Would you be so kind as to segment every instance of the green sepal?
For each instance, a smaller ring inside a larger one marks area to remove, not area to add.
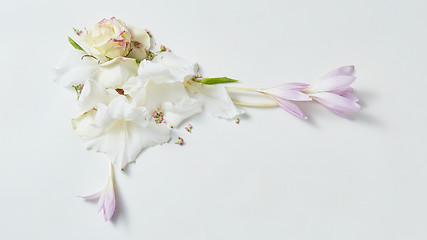
[[[238,80],[233,79],[225,77],[219,77],[217,78],[197,78],[193,81],[199,82],[205,84],[211,85],[216,84],[220,84],[233,82],[237,82]]]
[[[80,47],[74,40],[69,37],[68,38],[68,39],[70,43],[75,49],[79,50],[84,51],[83,48]]]

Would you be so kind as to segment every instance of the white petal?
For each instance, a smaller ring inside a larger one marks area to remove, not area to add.
[[[144,30],[139,29],[135,28],[129,28],[129,29],[131,33],[132,49],[128,55],[127,57],[136,59],[139,61],[141,61],[147,57],[147,55],[146,51],[150,49],[151,45],[151,39],[147,32]]]
[[[99,72],[97,78],[103,86],[102,87],[115,89],[116,88],[122,88],[123,84],[130,78],[136,76],[138,71],[138,66],[135,59],[119,57],[105,63],[99,65]]]
[[[73,129],[78,136],[83,137],[97,136],[101,133],[103,129],[97,128],[95,122],[95,117],[97,113],[97,111],[95,110],[91,110],[83,114],[78,117],[72,119],[72,125]]]
[[[192,98],[185,98],[175,104],[171,102],[166,102],[162,104],[161,109],[163,110],[164,114],[164,120],[165,118],[167,124],[171,126],[178,126],[182,121],[195,114],[201,112],[201,106],[200,101],[197,100]]]
[[[204,107],[207,112],[215,117],[219,117],[229,119],[236,117],[236,116],[244,113],[244,111],[236,108],[231,99],[227,91],[224,86],[216,85],[207,85],[189,81],[185,83],[187,88],[192,95],[203,103]]]
[[[102,62],[105,62],[109,60],[99,51],[89,44],[88,43],[88,42],[83,39],[80,39],[75,37],[71,37],[85,52],[88,55],[94,56],[96,59]],[[87,35],[83,36],[86,37]]]
[[[182,82],[164,83],[159,84],[154,81],[148,81],[150,82],[146,85],[146,89],[144,105],[149,108],[153,108],[160,107],[162,103],[167,102],[177,103],[184,99],[190,98]]]
[[[159,63],[163,65],[168,68],[175,77],[181,81],[187,80],[192,78],[197,74],[198,70],[198,66],[196,63],[192,63],[186,60],[175,55],[174,53],[170,52],[163,52],[158,55],[152,60],[155,63]]]
[[[84,84],[87,79],[92,78],[97,74],[97,70],[98,64],[96,60],[90,57],[83,57],[84,53],[78,50],[73,49],[66,52],[55,67],[53,74],[53,80],[59,84],[64,87],[71,87],[74,85]]]
[[[156,83],[169,82],[174,82],[178,81],[177,76],[173,75],[169,68],[166,66],[161,64],[146,60],[143,60],[140,64],[139,68],[138,69],[138,77],[142,80],[144,84],[148,81],[151,80],[158,82]]]
[[[111,99],[118,95],[117,91],[116,93],[115,91],[115,95],[109,94],[103,86],[98,82],[92,79],[90,79],[85,82],[83,89],[79,98],[77,102],[81,112],[83,113],[95,107],[99,103],[108,104]]]

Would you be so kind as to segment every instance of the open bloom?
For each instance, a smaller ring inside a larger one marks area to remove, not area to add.
[[[81,37],[76,40],[82,48],[89,54],[95,57],[99,60],[103,61],[122,56],[126,56],[130,52],[131,48],[131,34],[129,30],[126,26],[124,22],[113,17],[109,19],[104,19],[97,23],[92,29],[82,31],[75,32]]]
[[[185,119],[201,111],[201,105],[199,101],[189,96],[182,82],[182,75],[177,75],[172,73],[171,69],[159,63],[145,60],[140,63],[138,71],[138,77],[132,78],[124,85],[124,91],[129,94],[138,106],[143,106],[151,113],[158,112],[162,114],[162,117],[169,126],[177,126]]]
[[[355,81],[356,77],[353,76],[354,70],[354,66],[345,66],[334,70],[325,75],[316,81],[310,84],[308,88],[302,90],[315,101],[321,104],[331,111],[338,115],[347,118],[349,116],[345,113],[359,111],[361,107],[358,103],[359,99],[352,93],[353,88],[349,86]]]
[[[228,87],[229,90],[247,91],[260,93],[271,97],[276,103],[248,103],[234,100],[237,104],[245,106],[272,106],[272,104],[276,104],[288,112],[295,116],[306,120],[307,118],[294,102],[307,101],[311,101],[313,100],[323,105],[330,110],[340,116],[348,118],[346,113],[359,111],[361,106],[357,103],[359,99],[352,93],[353,88],[349,86],[357,79],[352,75],[354,71],[354,66],[344,66],[330,72],[311,84],[301,83],[287,83],[271,88],[263,89]]]
[[[109,173],[108,177],[107,182],[103,189],[93,194],[87,196],[83,196],[81,197],[87,200],[94,200],[98,199],[98,212],[103,211],[104,219],[105,221],[109,221],[112,217],[114,213],[116,204],[115,194],[114,189],[111,163],[109,160]]]
[[[301,91],[305,89],[310,85],[303,83],[285,83],[273,88],[265,89],[258,91],[262,93],[266,94],[272,97],[278,105],[286,111],[297,117],[303,119],[307,119],[307,118],[298,107],[296,104],[292,103],[292,101],[310,101],[312,100],[309,96]]]
[[[243,113],[243,111],[236,108],[225,87],[221,85],[212,85],[202,84],[191,80],[197,77],[199,68],[197,64],[188,61],[175,55],[171,52],[162,52],[151,61],[167,69],[169,73],[175,76],[176,81],[179,81],[183,83],[189,95],[200,102],[208,113],[216,117],[231,119],[238,115]]]
[[[140,60],[144,59],[151,45],[151,39],[146,31],[132,28],[128,28],[124,22],[114,17],[108,19],[104,19],[97,23],[92,29],[77,30],[74,32],[78,35],[72,38],[80,45],[86,53],[94,57],[103,62],[119,57],[124,57],[128,56]]]
[[[86,144],[87,149],[92,149],[96,151],[105,153],[113,163],[123,169],[128,163],[133,162],[142,150],[148,147],[158,144],[166,142],[170,139],[170,128],[163,124],[156,124],[152,119],[151,113],[144,107],[133,104],[124,95],[119,95],[110,101],[107,105],[99,102],[95,108],[72,120],[73,128],[77,135],[79,135]]]

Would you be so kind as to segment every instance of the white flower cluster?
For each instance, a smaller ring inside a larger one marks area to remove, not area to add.
[[[151,38],[147,31],[127,27],[123,22],[115,18],[105,19],[98,23],[90,30],[75,30],[76,36],[70,41],[76,49],[70,50],[55,67],[54,80],[66,88],[75,89],[78,94],[77,104],[79,112],[77,117],[72,120],[73,129],[84,141],[88,149],[92,149],[106,154],[117,167],[124,168],[129,162],[133,162],[143,149],[158,144],[169,142],[172,128],[177,126],[184,120],[195,114],[205,110],[216,117],[233,118],[242,112],[235,107],[224,86],[218,85],[209,85],[194,81],[198,76],[198,65],[187,61],[162,48],[155,53],[151,43]],[[161,112],[161,119],[156,115]]]

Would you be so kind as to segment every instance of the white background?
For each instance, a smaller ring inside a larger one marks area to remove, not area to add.
[[[298,1],[269,0],[257,1],[218,0],[212,1],[189,0],[169,1],[51,1],[1,1],[0,6],[1,33],[0,152],[0,239],[181,239],[185,240],[270,239],[347,239],[427,239],[427,153],[426,149],[427,117],[425,98],[427,86],[427,6],[425,1],[406,0]],[[117,212],[112,221],[105,223],[101,215],[96,213],[96,204],[82,200],[76,196],[92,193],[104,185],[107,167],[104,154],[85,151],[81,140],[72,132],[70,120],[74,115],[75,95],[52,82],[49,77],[51,69],[69,46],[67,36],[73,27],[90,26],[103,18],[113,16],[120,18],[130,25],[149,29],[159,43],[164,44],[180,56],[200,64],[205,76],[228,76],[242,80],[237,86],[266,87],[289,81],[307,82],[339,66],[355,64],[358,78],[354,85],[363,109],[349,120],[343,119],[312,103],[301,106],[311,120],[303,122],[278,108],[260,109],[245,108],[247,115],[241,118],[241,124],[201,115],[188,120],[194,125],[193,135],[180,128],[177,134],[185,138],[186,146],[168,144],[148,149],[124,172],[116,171]]]

